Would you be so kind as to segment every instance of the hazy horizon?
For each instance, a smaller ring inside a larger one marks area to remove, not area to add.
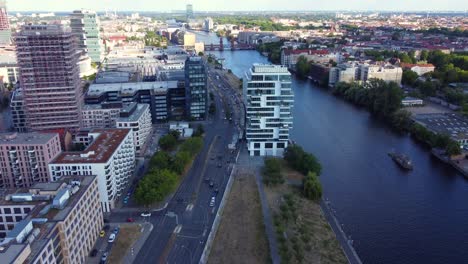
[[[54,0],[7,0],[7,9],[11,11],[23,12],[40,11],[48,11],[52,12],[65,11],[69,11],[79,9],[89,9],[99,11],[111,10],[137,12],[161,12],[180,11],[185,10],[185,6],[189,3],[193,5],[194,12],[210,12],[223,11],[227,12],[244,11],[348,11],[386,11],[407,12],[446,11],[465,12],[468,8],[468,1],[464,0],[448,0],[444,1],[434,0],[395,0],[391,1],[361,0],[348,1],[342,0],[329,0],[325,2],[318,0],[293,0],[288,2],[277,0],[241,0],[230,2],[223,2],[211,0],[178,1],[176,4],[170,1],[132,0],[79,0],[81,1],[73,0],[66,1]]]

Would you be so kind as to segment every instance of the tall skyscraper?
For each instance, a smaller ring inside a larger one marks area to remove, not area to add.
[[[289,140],[289,131],[292,127],[293,119],[291,110],[294,102],[294,96],[291,87],[291,76],[286,67],[273,65],[254,64],[252,68],[246,73],[243,92],[244,92],[244,101],[246,108],[246,136],[248,149],[250,156],[282,156]]]
[[[196,119],[203,119],[206,117],[207,107],[207,81],[206,70],[204,62],[201,57],[192,56],[188,58],[185,63],[185,80],[186,102],[186,112],[188,117]]]
[[[78,60],[80,55],[78,51],[74,37],[71,32],[70,28],[57,24],[42,24],[38,25],[24,25],[16,37],[17,56],[20,73],[19,81],[23,92],[23,103],[26,119],[27,130],[45,130],[62,128],[74,130],[80,128],[81,120],[82,90],[80,85]]]
[[[78,39],[78,44],[79,48],[87,52],[92,61],[98,63],[102,61],[102,50],[101,41],[99,33],[99,19],[97,15],[94,11],[83,10],[73,11],[74,12],[70,15],[70,19],[72,32]]]
[[[191,4],[187,4],[186,7],[186,15],[187,19],[192,19],[194,18],[193,11],[193,5]]]
[[[0,45],[7,45],[11,43],[11,32],[6,7],[6,1],[4,0],[0,0]]]

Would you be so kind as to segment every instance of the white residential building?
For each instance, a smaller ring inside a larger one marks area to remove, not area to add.
[[[53,180],[58,180],[64,176],[83,175],[81,176],[93,175],[97,176],[99,194],[102,210],[105,212],[109,212],[114,208],[116,199],[121,196],[133,173],[135,165],[135,152],[132,129],[95,129],[88,134],[90,141],[89,146],[83,151],[67,152],[63,152],[49,164],[49,171]]]
[[[292,127],[293,118],[291,112],[294,101],[294,96],[291,87],[291,76],[287,68],[283,66],[254,64],[252,68],[246,73],[244,85],[244,101],[246,108],[246,117],[247,121],[246,128],[246,135],[248,151],[251,156],[266,156],[270,155],[277,156],[282,156],[285,148],[288,146],[289,136],[289,131]]]
[[[103,128],[116,128],[116,121],[119,117],[120,112],[122,105],[121,103],[111,104],[112,103],[104,104],[87,104],[82,107],[82,123],[84,129]]]
[[[145,145],[148,140],[152,128],[150,108],[148,104],[142,104],[130,103],[123,108],[120,113],[120,117],[116,120],[116,127],[119,128],[133,129],[133,135],[135,148],[137,155],[143,155],[143,150]]]
[[[347,63],[339,64],[337,66],[330,69],[329,76],[329,86],[332,87],[339,82],[353,82],[364,83],[371,79],[379,79],[383,80],[387,82],[394,82],[400,85],[402,76],[402,68],[397,66],[389,65],[382,65],[352,62]]]

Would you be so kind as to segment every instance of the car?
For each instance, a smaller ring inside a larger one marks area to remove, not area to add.
[[[210,205],[209,203],[210,207],[214,207],[215,203],[215,197],[213,196],[210,201]]]
[[[105,236],[105,232],[103,229],[100,233],[100,237],[104,237]]]
[[[108,243],[113,243],[115,240],[116,236],[113,232],[112,235],[111,233],[108,239]]]
[[[217,187],[214,191],[215,194],[218,194],[219,193],[219,189]]]
[[[151,215],[151,213],[149,212],[145,212],[141,213],[141,216],[144,217],[150,217]]]
[[[120,228],[118,226],[114,228],[113,233],[117,235],[119,232]]]
[[[221,162],[220,164],[219,162],[217,165],[218,168],[221,168],[222,166]]]
[[[94,257],[97,256],[98,250],[97,249],[93,249],[90,253],[90,257]]]
[[[210,188],[214,187],[214,185],[213,181],[210,181],[209,186]]]
[[[132,218],[127,218],[127,222],[134,222],[134,219]]]
[[[210,180],[210,178],[206,177],[205,180],[205,182],[209,182]]]
[[[106,252],[102,255],[101,259],[101,263],[105,263],[107,261],[108,253]]]

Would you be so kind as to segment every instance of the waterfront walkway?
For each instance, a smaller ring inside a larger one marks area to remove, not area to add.
[[[362,264],[362,262],[354,249],[350,240],[341,228],[339,223],[335,216],[334,216],[333,212],[329,206],[328,202],[321,199],[320,204],[322,210],[325,217],[329,223],[333,230],[338,240],[341,245],[348,260],[349,264]]]

